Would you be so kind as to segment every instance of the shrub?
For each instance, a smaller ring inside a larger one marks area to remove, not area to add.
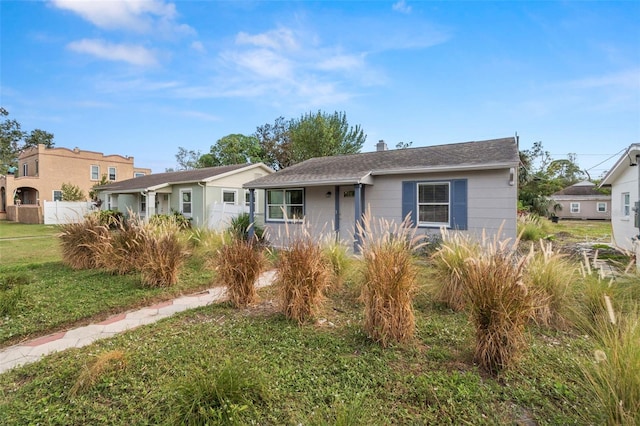
[[[266,400],[266,389],[261,376],[253,371],[249,372],[228,362],[220,371],[202,372],[195,373],[178,385],[171,410],[174,416],[172,423],[186,425],[243,424],[242,413],[248,410],[255,404],[263,404]]]
[[[141,228],[141,247],[140,260],[138,263],[138,267],[141,273],[143,284],[150,287],[161,287],[170,286],[176,284],[187,254],[184,244],[179,235],[179,226],[174,222],[169,221],[155,225],[147,224]]]
[[[74,396],[91,388],[103,377],[109,373],[125,369],[127,365],[127,361],[124,352],[120,350],[112,350],[98,355],[90,365],[85,365],[74,384],[70,390],[70,394]]]
[[[277,281],[280,292],[284,313],[287,318],[292,319],[301,324],[315,315],[322,300],[324,290],[329,286],[331,279],[330,266],[323,255],[321,245],[312,239],[307,229],[303,228],[300,233],[291,240],[286,249],[281,250],[277,263]]]
[[[126,221],[122,212],[114,210],[101,210],[96,213],[89,214],[91,215],[97,215],[98,219],[100,225],[106,226],[111,229],[115,229]]]
[[[361,248],[364,265],[364,283],[361,296],[365,305],[365,330],[371,338],[385,347],[394,342],[403,342],[413,338],[415,330],[415,321],[412,304],[416,283],[417,271],[413,263],[413,251],[420,246],[415,234],[416,228],[411,227],[407,218],[401,225],[382,219],[374,220],[368,212],[363,219],[362,224],[358,224],[358,231],[363,237]]]
[[[237,307],[244,307],[255,302],[257,295],[255,283],[263,269],[265,262],[264,254],[258,244],[253,241],[249,241],[233,235],[230,242],[222,246],[218,251],[217,256],[213,259],[216,271],[218,272],[218,280],[223,284],[227,286],[227,292],[232,303]]]
[[[531,302],[525,286],[522,282],[522,276],[527,258],[517,258],[514,250],[507,248],[508,241],[483,243],[483,249],[476,257],[467,259],[464,274],[466,301],[475,330],[476,340],[474,354],[475,361],[487,372],[494,373],[515,364],[525,343],[524,328],[531,314]]]
[[[247,240],[249,239],[249,230],[253,227],[254,236],[258,241],[263,242],[264,238],[264,231],[261,227],[254,223],[250,223],[250,217],[248,213],[243,213],[231,219],[230,225],[228,231],[233,235],[242,239]]]
[[[574,303],[571,292],[576,268],[571,265],[564,256],[554,251],[551,244],[540,241],[540,251],[535,252],[531,257],[525,269],[524,281],[531,292],[533,308],[532,318],[538,325],[562,327],[566,326],[570,318],[570,311]],[[532,245],[532,253],[534,249]]]
[[[465,302],[464,285],[463,277],[466,259],[476,257],[480,251],[480,247],[478,243],[474,242],[468,234],[458,233],[450,233],[444,229],[441,231],[442,239],[440,246],[435,253],[431,256],[432,264],[435,273],[433,281],[428,284],[435,301],[446,304],[447,306],[455,311],[460,311],[464,309]]]
[[[171,214],[156,214],[150,217],[149,222],[153,225],[162,225],[166,223],[173,223],[180,229],[186,229],[191,228],[191,219],[184,216],[182,213],[173,211]]]
[[[18,303],[24,299],[24,292],[22,286],[17,286],[10,289],[0,289],[0,317],[3,317],[11,315],[18,311],[19,306]]]
[[[76,223],[72,223],[60,225],[60,234],[58,235],[61,242],[62,256],[63,263],[74,269],[91,269],[97,267],[97,261],[96,254],[93,247],[100,242],[101,238],[108,237],[109,229],[105,226],[101,225],[98,217],[94,215],[88,215],[83,221]]]

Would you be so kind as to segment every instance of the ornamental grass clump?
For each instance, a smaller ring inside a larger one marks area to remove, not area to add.
[[[341,287],[345,279],[346,274],[352,262],[348,247],[341,241],[337,240],[333,234],[328,234],[322,245],[323,254],[331,265],[332,277],[332,288],[337,289]]]
[[[415,319],[413,309],[413,299],[417,284],[417,270],[414,264],[414,251],[420,247],[420,237],[416,237],[416,228],[410,226],[408,218],[400,224],[383,219],[375,219],[367,212],[357,230],[362,237],[361,252],[362,250],[364,280],[361,297],[365,305],[365,313],[364,328],[371,339],[386,347],[393,343],[402,343],[412,339],[415,332]]]
[[[534,246],[531,246],[531,255],[524,272],[524,281],[531,293],[533,309],[532,314],[532,320],[539,325],[564,328],[570,323],[571,311],[575,303],[572,292],[572,288],[577,270],[562,254],[554,251],[551,244],[540,241],[540,251],[535,251]]]
[[[322,246],[312,238],[306,226],[299,230],[298,234],[290,238],[286,248],[279,252],[277,264],[276,281],[280,290],[282,305],[285,316],[302,324],[316,314],[324,297],[324,291],[331,283],[331,266],[327,261],[322,251]]]
[[[454,311],[460,311],[464,309],[465,305],[465,291],[463,278],[466,265],[465,260],[469,258],[475,258],[480,251],[480,246],[469,234],[456,232],[451,233],[444,229],[441,230],[442,240],[438,249],[431,257],[431,264],[435,273],[433,279],[428,286],[436,301],[444,304]]]
[[[75,382],[70,391],[71,396],[75,396],[86,391],[98,383],[105,375],[125,369],[127,365],[127,360],[123,351],[119,350],[112,350],[101,354],[96,357],[91,364],[85,365]]]
[[[97,267],[97,259],[94,247],[103,237],[108,237],[109,231],[108,227],[100,224],[99,218],[95,215],[87,215],[83,221],[59,225],[60,232],[58,235],[62,252],[62,259],[63,263],[75,270],[85,269],[92,269]]]
[[[97,267],[102,268],[114,275],[123,275],[137,270],[144,248],[143,243],[143,231],[144,223],[138,218],[132,217],[127,222],[121,221],[117,222],[109,233],[101,235],[99,239],[95,241],[92,247],[96,255],[96,263]]]
[[[592,324],[593,328],[591,334],[596,337],[597,347],[594,353],[594,358],[581,366],[585,385],[599,403],[602,419],[602,424],[619,425],[640,425],[640,366],[640,308],[636,301],[635,307],[630,312],[613,314],[608,319],[600,318]]]
[[[227,287],[227,293],[233,305],[238,308],[247,306],[255,302],[257,298],[257,293],[255,284],[265,266],[265,257],[261,247],[256,240],[246,240],[240,235],[231,235],[230,241],[223,245],[212,260],[213,265],[218,274],[218,281]]]
[[[156,225],[146,224],[141,227],[141,247],[140,258],[138,264],[138,269],[141,273],[143,285],[150,287],[167,287],[176,284],[187,255],[186,244],[179,234],[180,230],[179,224],[171,221],[167,221]]]
[[[522,281],[523,272],[528,257],[518,258],[515,250],[508,247],[508,241],[496,242],[483,242],[483,249],[476,257],[467,259],[463,277],[465,284],[466,305],[475,329],[475,341],[474,360],[486,371],[493,374],[511,366],[517,361],[525,343],[524,329],[532,311],[530,295]]]

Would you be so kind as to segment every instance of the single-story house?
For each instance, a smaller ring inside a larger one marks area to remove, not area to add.
[[[146,219],[155,214],[168,214],[178,212],[191,219],[195,226],[207,226],[211,228],[219,228],[227,225],[222,223],[222,218],[237,214],[244,211],[248,212],[249,192],[242,187],[244,183],[274,173],[272,169],[261,163],[232,165],[146,175],[114,183],[97,188],[100,206],[104,210],[118,210],[124,212],[130,211]],[[259,193],[255,193],[256,200],[261,206],[264,196]],[[261,211],[257,210],[256,215],[260,216]]]
[[[273,245],[285,244],[278,236],[286,235],[287,227],[297,226],[303,217],[313,233],[319,236],[332,231],[337,238],[352,243],[357,251],[359,238],[355,230],[356,224],[367,210],[374,216],[401,223],[408,214],[420,233],[439,233],[441,228],[469,232],[479,236],[485,231],[490,235],[500,234],[501,238],[515,238],[517,233],[517,176],[519,153],[516,137],[501,139],[402,149],[388,150],[384,141],[380,141],[375,152],[314,158],[243,184],[250,191],[265,190],[265,198],[254,207],[265,211],[264,224]]]
[[[582,181],[556,192],[549,197],[551,201],[549,210],[555,214],[558,218],[563,219],[602,220],[611,220],[611,195],[603,193],[597,190],[594,183],[587,181]]]
[[[619,247],[631,251],[635,249],[640,250],[640,243],[637,242],[640,237],[640,220],[639,216],[640,200],[640,142],[629,146],[608,172],[600,183],[600,187],[610,187],[612,200],[611,217],[614,244]]]

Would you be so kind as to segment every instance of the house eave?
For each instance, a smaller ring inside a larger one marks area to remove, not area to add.
[[[370,185],[374,183],[370,173],[369,173],[359,178],[329,179],[302,180],[280,183],[275,182],[271,183],[243,185],[244,188],[258,189],[281,188],[315,187],[324,186],[331,186],[354,185],[361,184]]]
[[[607,172],[602,180],[598,186],[600,188],[607,186],[611,186],[613,181],[615,181],[618,176],[620,172],[620,168],[626,165],[631,166],[632,162],[636,161],[636,156],[640,155],[640,144],[636,143],[629,146],[625,151],[623,155],[619,158],[611,169]],[[640,168],[640,165],[635,166]]]
[[[517,166],[517,163],[491,163],[493,164],[470,165],[424,167],[387,169],[381,170],[373,170],[370,174],[374,176],[381,175],[387,175],[408,174],[417,173],[421,174],[428,173],[434,173],[458,171],[492,170],[513,168]]]

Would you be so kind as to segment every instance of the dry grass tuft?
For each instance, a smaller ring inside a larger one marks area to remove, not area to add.
[[[238,307],[244,307],[255,302],[257,298],[257,293],[255,284],[265,266],[265,257],[261,247],[256,240],[246,240],[237,235],[232,235],[230,241],[219,249],[216,256],[213,259],[213,264],[218,274],[218,281],[228,287],[227,293],[234,306]]]
[[[340,288],[344,282],[346,275],[352,264],[352,257],[346,244],[341,241],[336,240],[335,236],[332,232],[324,239],[323,246],[323,253],[330,264],[333,273],[332,284],[332,289],[336,290]]]
[[[476,331],[476,344],[474,354],[475,361],[487,372],[494,373],[511,366],[516,362],[525,344],[524,328],[531,315],[531,306],[530,295],[522,281],[522,277],[527,258],[517,258],[516,251],[508,246],[508,241],[497,242],[497,238],[494,242],[484,242],[482,252],[475,257],[467,259],[464,274],[468,310]]]
[[[125,369],[127,365],[127,361],[124,352],[120,350],[112,350],[98,355],[91,365],[85,365],[79,376],[70,391],[71,396],[75,396],[87,390],[93,386],[105,375],[111,372],[118,371]]]
[[[539,325],[565,328],[569,323],[570,313],[574,300],[571,296],[572,285],[575,278],[576,268],[571,265],[564,255],[553,251],[551,243],[540,242],[540,251],[534,252],[534,246],[530,246],[532,252],[524,274],[524,281],[531,292],[533,308],[532,319]]]
[[[331,284],[331,267],[323,254],[321,245],[312,238],[307,228],[303,227],[297,235],[289,239],[288,247],[280,252],[277,264],[277,277],[276,281],[280,290],[282,303],[285,316],[302,324],[316,314],[323,299],[325,289]]]
[[[415,319],[413,311],[413,299],[416,288],[417,271],[414,264],[413,253],[421,244],[419,238],[415,236],[416,228],[411,227],[407,218],[400,224],[382,219],[374,220],[368,211],[357,231],[364,237],[361,246],[364,265],[364,281],[361,297],[365,305],[365,330],[371,338],[385,347],[394,342],[406,342],[413,338],[415,330]]]
[[[95,251],[93,247],[103,239],[109,237],[109,228],[100,224],[99,218],[95,215],[87,215],[82,222],[64,224],[59,226],[61,232],[58,236],[61,243],[62,255],[63,263],[76,270],[83,269],[92,269],[97,267],[97,260]]]
[[[442,242],[439,248],[431,257],[432,263],[435,273],[434,280],[428,285],[435,301],[446,304],[450,308],[455,311],[462,311],[465,306],[465,291],[463,278],[466,265],[465,260],[469,258],[475,258],[479,253],[481,249],[480,245],[468,234],[456,232],[452,233],[442,228],[441,232],[442,238]]]
[[[184,241],[180,236],[180,225],[172,221],[164,221],[156,225],[146,224],[141,227],[141,245],[140,260],[138,263],[138,268],[141,273],[143,285],[151,287],[165,287],[175,285],[178,281],[179,275],[185,261],[187,254],[186,245]]]
[[[144,248],[143,243],[143,224],[140,219],[133,217],[127,222],[122,221],[116,222],[112,231],[107,234],[101,236],[92,247],[96,257],[96,265],[115,275],[123,275],[136,270],[140,261],[142,252]]]

